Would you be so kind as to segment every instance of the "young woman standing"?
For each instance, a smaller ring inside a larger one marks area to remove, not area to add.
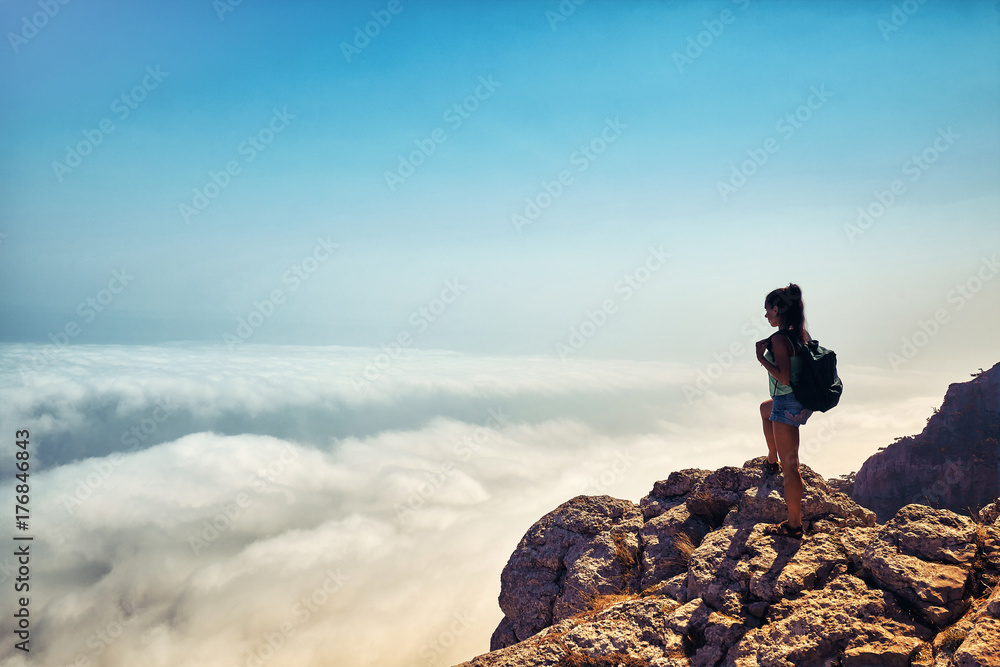
[[[773,473],[780,469],[783,474],[785,499],[788,510],[788,520],[778,525],[777,533],[797,538],[802,538],[801,502],[803,491],[803,485],[799,470],[799,428],[812,413],[796,400],[791,387],[801,370],[801,360],[796,353],[810,338],[804,327],[805,319],[801,291],[798,285],[790,283],[787,287],[774,290],[767,295],[764,302],[766,318],[770,325],[778,328],[777,332],[756,343],[757,358],[769,374],[769,391],[771,398],[760,405],[764,434],[768,449],[766,470]]]

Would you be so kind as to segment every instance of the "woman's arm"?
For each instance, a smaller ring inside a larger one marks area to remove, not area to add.
[[[780,383],[786,385],[790,385],[791,369],[791,343],[784,334],[775,333],[769,338],[757,342],[757,358],[767,371]],[[764,357],[764,352],[768,346],[769,342],[775,363],[768,362]]]

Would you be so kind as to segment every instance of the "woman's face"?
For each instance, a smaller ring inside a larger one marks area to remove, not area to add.
[[[776,327],[780,326],[780,319],[778,313],[777,305],[772,303],[769,307],[765,302],[765,317],[770,325]]]

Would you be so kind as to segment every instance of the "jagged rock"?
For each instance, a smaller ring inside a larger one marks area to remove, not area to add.
[[[956,667],[1000,667],[1000,620],[997,616],[997,611],[1000,611],[1000,586],[994,590],[988,601],[982,602],[965,617],[956,629],[959,637],[966,635],[954,652],[952,664]]]
[[[502,572],[499,602],[515,638],[522,641],[555,622],[560,621],[588,608],[588,596],[624,592],[638,583],[638,533],[643,524],[641,511],[634,503],[605,496],[579,496],[564,503],[534,524],[524,536]],[[502,631],[497,641],[508,641],[511,635]]]
[[[518,640],[514,632],[513,627],[509,619],[505,615],[491,637],[490,646],[490,651],[494,651],[515,644]]]
[[[969,381],[950,385],[939,410],[930,417],[926,426],[919,435],[900,439],[868,458],[856,474],[852,497],[860,504],[877,512],[879,522],[886,521],[907,504],[922,503],[959,512],[982,507],[997,498],[1000,492],[997,464],[1000,453],[997,434],[1000,428],[1000,363]]]
[[[881,587],[891,591],[915,606],[925,620],[941,629],[965,612],[969,605],[964,597],[976,552],[975,538],[976,526],[974,522],[947,510],[937,510],[921,505],[908,505],[900,510],[893,519],[880,529],[865,551],[863,557],[864,565]]]
[[[704,631],[705,643],[696,652],[691,661],[692,667],[712,667],[718,663],[726,653],[743,635],[748,629],[744,620],[723,614],[719,612],[713,612],[708,618]]]
[[[694,632],[703,632],[709,617],[712,612],[702,598],[697,598],[677,608],[668,622],[668,626],[680,635],[688,635]]]
[[[663,583],[659,588],[664,594],[680,602],[685,602],[690,599],[687,593],[687,570],[670,579]]]
[[[894,637],[889,642],[870,644],[858,647],[853,647],[844,651],[842,662],[842,667],[909,667],[913,656],[925,642],[913,637]]]
[[[844,494],[835,491],[828,486],[823,478],[806,466],[801,464],[800,471],[804,486],[802,502],[802,513],[803,521],[816,524],[827,522],[828,527],[873,526],[876,518],[873,512],[860,506]],[[738,525],[752,523],[778,523],[787,518],[787,508],[783,495],[783,476],[779,474],[769,475],[760,473],[755,466],[748,468],[744,466],[745,471],[740,488],[741,497],[737,511],[726,518],[726,524]],[[756,463],[756,459],[747,464]]]
[[[753,598],[771,603],[792,597],[803,591],[810,590],[830,578],[847,572],[848,558],[841,543],[834,537],[824,534],[819,534],[800,542],[786,538],[769,536],[748,541],[748,547],[751,551],[749,592]]]
[[[783,601],[771,606],[765,626],[750,630],[727,654],[726,664],[742,667],[795,667],[801,665],[833,664],[846,650],[876,645],[890,645],[898,635],[925,640],[931,636],[929,630],[912,622],[890,593],[880,590],[869,590],[863,581],[851,575],[843,575],[833,579],[824,589],[808,591],[798,598]]]
[[[666,480],[656,482],[651,492],[640,500],[640,506],[643,511],[644,519],[648,520],[665,512],[672,507],[685,502],[687,497],[703,479],[709,475],[712,471],[695,469],[686,469],[670,473]]]
[[[640,533],[640,541],[642,557],[640,587],[644,590],[654,587],[658,584],[687,571],[688,559],[693,550],[710,530],[710,526],[702,519],[692,516],[685,504],[679,503],[665,512],[647,520]]]
[[[829,487],[821,477],[803,465],[805,536],[800,540],[773,534],[769,525],[786,518],[781,474],[764,474],[763,457],[715,471],[684,470],[658,483],[639,505],[606,496],[574,498],[539,520],[526,532],[502,573],[500,603],[505,616],[491,638],[491,652],[464,664],[479,667],[551,667],[557,663],[665,667],[736,666],[788,667],[801,665],[951,667],[1000,664],[1000,587],[984,598],[1000,571],[1000,524],[989,506],[974,514],[980,523],[949,511],[914,505],[904,507],[883,526],[874,524],[875,515]]]
[[[1000,667],[1000,619],[990,615],[985,615],[980,619],[955,653],[954,658],[954,667]]]
[[[710,533],[692,555],[689,563],[687,583],[687,593],[690,598],[701,597],[712,609],[725,611],[733,615],[738,614],[746,597],[749,574],[746,563],[742,562],[744,553],[739,545],[744,544],[752,532],[751,528],[737,529],[733,527],[725,527]]]
[[[978,513],[979,522],[986,525],[996,524],[1000,524],[1000,500],[997,500],[983,507]]]
[[[714,609],[736,616],[754,602],[772,603],[810,589],[848,570],[848,557],[840,541],[831,535],[819,534],[802,541],[785,537],[766,534],[764,525],[750,528],[724,527],[710,534],[692,555],[688,573],[688,594],[693,597],[700,596]]]
[[[865,550],[878,529],[873,527],[855,528],[857,527],[849,527],[838,531],[836,534],[844,548],[850,561],[853,570],[859,570],[863,567],[862,558]]]
[[[988,601],[987,606],[987,611],[995,617],[1000,618],[1000,586],[997,586],[993,591]]]
[[[678,606],[676,602],[661,598],[627,600],[594,612],[587,612],[560,622],[518,644],[478,656],[459,667],[549,667],[568,654],[580,654],[590,656],[629,656],[645,661],[652,667],[690,667],[690,662],[684,655],[683,636],[669,626]]]

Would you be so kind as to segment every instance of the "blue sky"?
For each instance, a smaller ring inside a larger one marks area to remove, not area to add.
[[[471,352],[554,355],[557,343],[608,297],[622,306],[580,356],[689,361],[726,347],[769,290],[793,280],[802,285],[812,326],[866,363],[887,366],[887,353],[940,307],[960,326],[946,327],[923,360],[951,361],[961,345],[966,364],[996,358],[997,286],[988,279],[960,311],[946,296],[988,263],[1000,245],[999,24],[995,3],[912,3],[905,23],[887,33],[896,4],[877,2],[587,2],[553,25],[557,2],[404,2],[387,15],[388,2],[247,2],[220,16],[211,2],[69,3],[16,49],[10,39],[41,6],[28,2],[5,3],[0,20],[5,32],[3,134],[0,140],[3,341],[42,342],[80,316],[76,306],[106,288],[116,269],[135,277],[74,339],[74,343],[218,342],[276,288],[288,298],[254,334],[251,342],[378,346],[410,329],[409,316],[438,296],[449,278],[468,288],[413,346]],[[615,294],[616,282],[642,264],[651,247],[664,248],[672,258],[628,304]],[[336,253],[293,292],[281,277],[312,254],[318,237],[340,244]],[[511,220],[566,170],[573,179],[537,219],[517,232]],[[106,119],[115,127],[61,181],[52,166]],[[240,172],[188,223],[179,210],[233,160]],[[897,179],[905,188],[879,219],[852,240],[844,230]],[[773,153],[723,202],[717,185],[770,139]],[[391,191],[384,175],[435,133],[446,139]],[[342,48],[373,18],[372,11],[392,18],[349,63]],[[620,129],[599,155],[581,161],[579,149],[599,137],[609,120]],[[457,127],[446,112],[476,92],[482,97]],[[146,80],[148,89],[123,119],[121,97]],[[924,170],[904,172],[908,159],[929,149],[936,160]],[[686,52],[690,39],[707,45],[680,69],[674,54]],[[276,108],[292,115],[272,138],[265,132]],[[263,131],[273,140],[256,153],[241,143]],[[805,119],[791,132],[781,119],[797,112]]]

